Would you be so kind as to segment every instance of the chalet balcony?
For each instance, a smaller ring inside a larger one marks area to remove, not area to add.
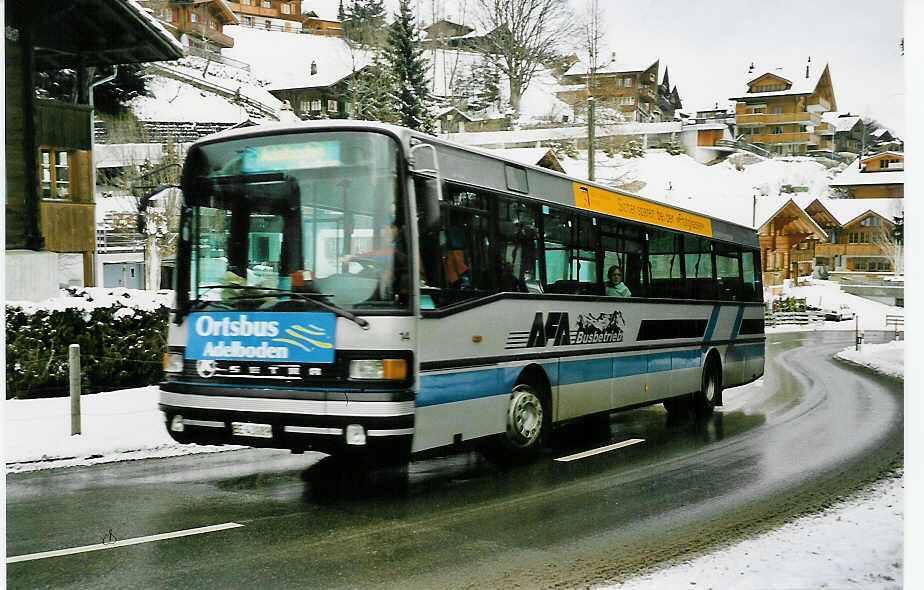
[[[234,46],[234,39],[220,31],[206,28],[205,35],[209,42],[224,48],[230,48]]]
[[[238,13],[242,15],[248,15],[290,20],[299,21],[299,15],[282,13],[278,8],[265,8],[261,6],[251,5],[246,5],[239,2],[228,1],[227,3],[232,12]]]
[[[754,143],[771,144],[802,144],[817,145],[819,142],[819,137],[813,133],[803,132],[798,132],[794,133],[782,133],[772,134],[768,133],[762,134],[757,134],[749,136],[749,140]]]
[[[816,247],[815,252],[816,256],[852,255],[875,256],[884,256],[883,250],[880,246],[871,243],[855,244],[840,243],[836,244],[824,243],[819,243]]]
[[[828,123],[823,122],[815,125],[814,128],[814,134],[821,136],[833,136],[835,132],[834,128]]]
[[[784,124],[790,124],[817,125],[821,124],[821,113],[799,112],[792,112],[790,113],[768,113],[736,114],[736,124],[743,127],[752,126],[758,126]]]
[[[806,262],[814,260],[815,254],[811,249],[801,250],[795,249],[791,251],[790,260],[792,262]]]
[[[655,102],[656,98],[654,91],[647,87],[643,87],[639,88],[639,99],[643,101],[650,102]]]

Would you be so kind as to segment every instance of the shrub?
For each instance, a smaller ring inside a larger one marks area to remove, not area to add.
[[[166,348],[166,338],[169,309],[165,300],[152,303],[135,300],[129,290],[71,289],[68,297],[55,299],[45,304],[6,304],[6,398],[68,396],[68,346],[79,343],[81,356],[81,379],[83,392],[94,392],[153,384],[161,379],[161,357]]]

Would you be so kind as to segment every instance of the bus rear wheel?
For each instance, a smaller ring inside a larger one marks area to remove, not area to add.
[[[719,363],[715,360],[710,360],[706,365],[703,375],[701,390],[694,395],[693,400],[693,407],[695,414],[699,417],[707,417],[711,415],[720,398],[721,392],[721,385],[720,368]]]

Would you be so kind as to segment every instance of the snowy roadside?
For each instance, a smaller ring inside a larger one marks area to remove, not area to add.
[[[838,589],[890,590],[903,588],[904,476],[881,481],[854,498],[818,514],[800,518],[777,529],[704,556],[622,582],[600,586],[596,590],[705,589],[753,590]]]
[[[158,386],[143,387],[81,396],[82,434],[71,436],[70,398],[55,398],[5,401],[4,456],[8,473],[119,461],[229,450],[242,447],[182,445],[175,442],[168,434],[157,406]]]

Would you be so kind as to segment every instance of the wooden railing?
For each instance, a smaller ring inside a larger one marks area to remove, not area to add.
[[[750,141],[768,144],[787,143],[798,143],[817,144],[819,140],[818,136],[814,134],[806,132],[798,132],[794,133],[786,133],[750,135]]]
[[[785,124],[792,124],[796,123],[805,124],[812,124],[816,125],[821,123],[821,113],[799,112],[790,112],[788,113],[764,113],[742,114],[736,115],[736,122],[739,126],[754,125]]]

